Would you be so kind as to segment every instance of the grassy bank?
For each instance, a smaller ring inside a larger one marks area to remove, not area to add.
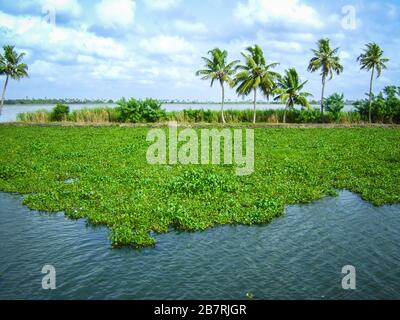
[[[148,128],[97,127],[66,128],[62,127],[14,126],[1,125],[2,146],[0,153],[0,190],[25,194],[24,204],[33,209],[52,212],[64,211],[67,216],[74,219],[87,218],[89,223],[109,226],[111,242],[116,246],[127,245],[139,247],[155,244],[151,232],[164,233],[172,227],[184,230],[202,230],[220,224],[254,224],[267,222],[283,213],[285,205],[310,202],[327,195],[335,195],[335,189],[347,189],[378,205],[400,202],[400,130],[380,128],[284,129],[255,129],[255,171],[252,176],[236,177],[234,166],[153,166],[147,164],[146,159]]]
[[[294,110],[287,111],[287,123],[331,123],[356,124],[364,122],[359,113],[355,112],[341,112],[337,115],[327,113],[322,116],[318,109],[300,110]],[[64,116],[62,121],[66,122],[87,123],[132,123],[132,121],[126,119],[121,116],[121,112],[115,108],[98,108],[88,109],[84,109],[74,111]],[[191,109],[186,110],[165,112],[158,121],[161,122],[176,121],[180,123],[219,123],[221,119],[220,112],[215,110]],[[17,118],[20,121],[28,123],[49,123],[54,121],[51,111],[41,110],[42,111],[20,113]],[[228,123],[252,123],[253,111],[249,109],[247,110],[225,110],[225,118]],[[283,123],[284,110],[276,109],[272,110],[257,110],[257,123]]]

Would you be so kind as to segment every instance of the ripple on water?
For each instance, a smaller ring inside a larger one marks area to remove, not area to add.
[[[255,226],[221,226],[197,233],[173,232],[157,236],[157,247],[140,250],[125,249],[111,250],[106,228],[87,228],[85,221],[68,221],[62,214],[54,215],[40,214],[21,205],[21,196],[0,193],[0,299],[22,298],[35,299],[61,298],[66,299],[245,299],[249,291],[259,299],[400,299],[400,206],[375,207],[349,192],[343,190],[338,197],[322,199],[312,204],[287,207],[286,215],[267,225]],[[52,292],[41,290],[41,267],[46,264],[55,265],[57,273],[57,289]],[[349,263],[357,268],[357,291],[345,291],[341,289],[341,268]]]

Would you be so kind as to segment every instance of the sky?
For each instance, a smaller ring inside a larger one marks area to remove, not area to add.
[[[327,83],[326,93],[342,92],[347,99],[364,98],[369,88],[370,73],[360,70],[356,59],[367,42],[375,42],[380,45],[389,59],[388,68],[375,83],[375,92],[390,84],[400,86],[400,64],[399,60],[400,42],[400,0],[382,1],[351,0],[337,1],[311,0],[95,0],[91,1],[65,0],[0,0],[0,45],[9,44],[15,45],[18,51],[26,53],[25,60],[29,67],[30,78],[11,82],[7,91],[7,98],[88,98],[117,99],[123,97],[220,101],[220,88],[216,85],[210,89],[210,83],[195,76],[195,71],[204,67],[200,56],[206,56],[208,51],[216,47],[229,51],[228,60],[241,59],[241,54],[248,46],[259,44],[263,49],[268,63],[275,62],[281,63],[275,70],[282,72],[289,67],[295,67],[303,80],[308,80],[305,90],[313,94],[316,100],[320,99],[321,81],[319,73],[309,74],[307,67],[317,40],[323,37],[331,38],[332,47],[340,47],[339,53],[344,69],[343,75],[337,76]],[[226,98],[240,101],[234,90],[227,90]]]

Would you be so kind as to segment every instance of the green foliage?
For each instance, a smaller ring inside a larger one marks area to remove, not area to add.
[[[342,111],[345,105],[344,96],[344,94],[335,93],[333,94],[327,98],[326,103],[326,110],[331,113],[335,121],[338,121],[340,117]]]
[[[383,91],[376,96],[372,95],[371,100],[371,117],[373,122],[388,123],[400,123],[400,95],[395,86],[386,86]],[[367,99],[355,101],[354,105],[363,120],[367,121],[369,117],[369,100]]]
[[[383,57],[383,51],[378,44],[374,43],[368,43],[363,50],[364,52],[356,59],[360,62],[361,70],[366,70],[368,71],[377,69],[377,77],[381,77],[382,70],[387,69],[386,63],[389,62],[389,59]]]
[[[143,123],[150,123],[159,121],[165,117],[165,111],[161,107],[161,103],[157,100],[151,99],[139,100],[132,98],[128,100],[124,98],[117,102],[118,106],[116,109],[120,114],[120,119],[122,122]]]
[[[25,63],[21,63],[26,53],[17,53],[14,46],[4,45],[3,48],[3,54],[0,54],[0,75],[5,75],[10,78],[15,80],[19,80],[24,77],[28,77],[28,67]]]
[[[343,72],[343,67],[340,62],[340,59],[338,55],[339,48],[331,49],[330,40],[326,38],[324,38],[317,41],[317,49],[311,49],[315,56],[309,61],[308,71],[315,72],[321,69],[321,74],[324,79],[332,79],[334,74],[338,75]]]
[[[64,212],[67,217],[74,219],[84,218],[92,225],[104,225],[109,228],[111,243],[116,247],[124,246],[141,247],[155,245],[154,233],[165,233],[173,228],[190,231],[201,230],[220,224],[255,224],[268,222],[283,214],[285,205],[310,202],[335,193],[334,189],[349,189],[377,205],[400,203],[400,130],[376,128],[336,129],[255,129],[255,171],[252,176],[236,177],[234,166],[188,166],[148,165],[146,159],[148,128],[92,127],[77,128],[3,125],[0,129],[2,144],[0,151],[0,191],[25,194],[24,204],[32,209],[50,212]],[[296,118],[301,112],[294,109],[287,115]]]
[[[67,117],[69,113],[69,106],[62,104],[57,104],[53,109],[51,115],[51,120],[54,121],[63,121],[67,120]]]
[[[216,80],[222,85],[225,83],[232,85],[233,81],[231,77],[236,71],[237,65],[240,61],[237,60],[230,62],[227,61],[228,56],[228,52],[226,50],[222,50],[218,48],[213,49],[208,52],[211,56],[211,59],[207,57],[201,57],[205,64],[204,69],[196,71],[196,75],[201,77],[202,80],[211,80],[211,88]]]

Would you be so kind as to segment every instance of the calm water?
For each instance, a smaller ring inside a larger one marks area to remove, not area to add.
[[[259,299],[400,299],[400,206],[374,207],[350,192],[341,192],[338,198],[326,198],[309,205],[293,206],[288,208],[285,216],[263,226],[224,226],[197,233],[171,233],[157,236],[158,246],[139,251],[128,249],[112,250],[107,239],[107,230],[103,228],[94,229],[86,226],[85,221],[70,221],[60,215],[49,215],[31,211],[21,205],[21,196],[0,193],[0,299],[24,298],[33,299],[200,299],[246,299],[246,293],[251,292]],[[57,289],[50,292],[41,289],[41,267],[46,264],[54,264],[57,274]],[[357,271],[357,291],[346,291],[341,289],[341,268],[349,264],[355,266]]]
[[[8,106],[6,105],[3,109],[2,114],[0,117],[0,122],[11,122],[16,121],[18,113],[29,112],[40,110],[52,110],[54,107],[54,105],[12,105]],[[194,105],[186,104],[164,104],[163,106],[166,110],[171,111],[178,111],[186,109],[202,109],[219,110],[220,106],[217,104],[198,104]],[[115,104],[73,104],[69,106],[71,111],[77,110],[85,108],[106,107],[106,106],[114,108]],[[251,109],[253,105],[245,104],[233,104],[231,105],[226,105],[226,109],[236,109],[240,110],[245,109]],[[273,109],[284,108],[284,105],[263,105],[261,104],[256,107],[259,109]],[[353,106],[345,106],[345,111],[353,110]]]

